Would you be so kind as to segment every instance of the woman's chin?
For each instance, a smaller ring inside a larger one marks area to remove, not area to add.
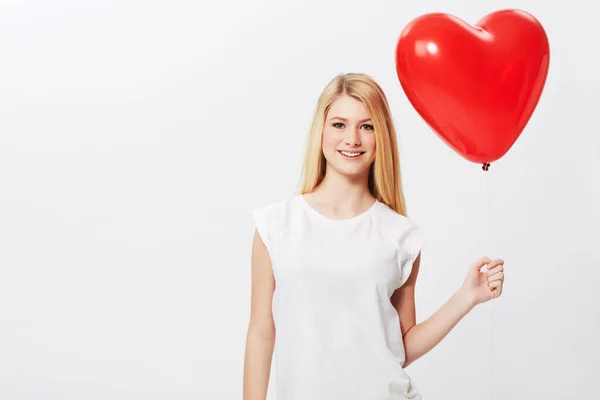
[[[354,178],[364,175],[368,176],[369,170],[369,165],[355,165],[351,166],[345,165],[332,165],[332,167],[338,174]]]

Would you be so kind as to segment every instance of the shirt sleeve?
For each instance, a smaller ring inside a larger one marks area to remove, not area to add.
[[[272,207],[268,206],[264,206],[252,210],[253,218],[258,232],[261,239],[265,245],[270,255],[271,255],[273,246],[274,228],[272,221],[271,210]]]
[[[406,282],[412,271],[413,265],[423,246],[424,239],[422,231],[417,224],[412,223],[410,230],[403,237],[401,241],[400,246],[404,251],[399,252],[399,263],[401,275],[400,280],[400,287]]]

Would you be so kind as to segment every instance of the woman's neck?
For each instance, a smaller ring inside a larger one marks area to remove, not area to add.
[[[318,187],[313,191],[312,196],[319,203],[323,203],[328,204],[335,208],[353,211],[362,209],[373,202],[374,198],[370,192],[368,186],[368,172],[366,176],[350,176],[341,174],[332,169],[330,169]]]

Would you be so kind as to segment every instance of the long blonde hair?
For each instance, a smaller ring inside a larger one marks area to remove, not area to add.
[[[403,190],[396,134],[386,96],[380,86],[371,78],[364,74],[350,73],[337,75],[329,82],[320,95],[307,142],[300,189],[300,194],[312,192],[323,180],[326,170],[326,160],[322,151],[322,138],[326,115],[333,102],[344,94],[348,95],[362,102],[365,106],[373,123],[376,143],[376,151],[375,160],[370,170],[368,187],[371,193],[377,200],[387,205],[401,215],[407,216]]]

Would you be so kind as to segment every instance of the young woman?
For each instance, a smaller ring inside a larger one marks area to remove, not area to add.
[[[395,130],[386,97],[377,83],[363,73],[336,76],[321,93],[308,141],[300,195],[266,205],[253,211],[256,227],[253,241],[251,315],[247,337],[244,367],[244,400],[265,400],[270,376],[272,356],[274,351],[277,400],[348,400],[421,399],[419,391],[403,369],[436,346],[474,306],[501,295],[504,278],[503,261],[481,257],[470,266],[463,284],[435,314],[417,325],[414,296],[423,238],[419,228],[406,216]]]

